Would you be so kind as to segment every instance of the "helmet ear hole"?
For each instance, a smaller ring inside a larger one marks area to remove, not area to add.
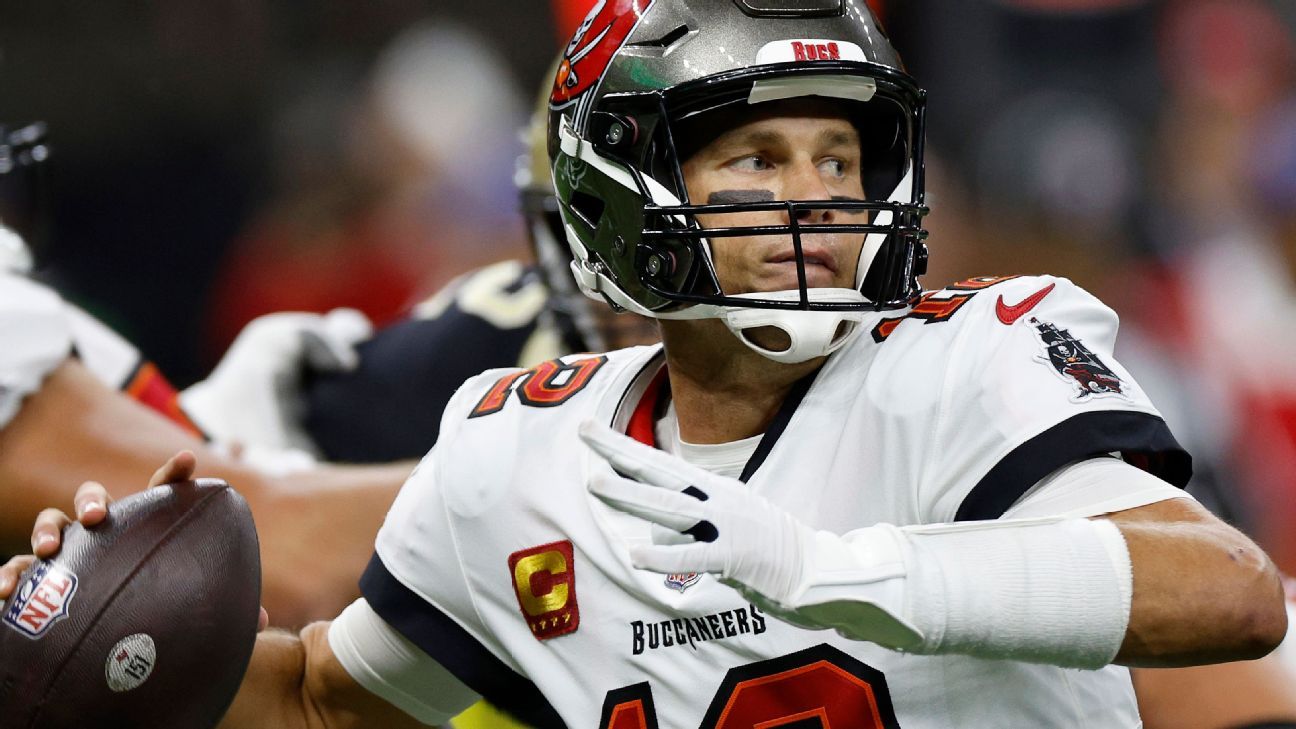
[[[858,107],[852,122],[861,138],[861,153],[862,183],[867,194],[883,199],[892,193],[905,177],[909,161],[909,145],[907,125],[904,112],[900,107],[882,100],[876,100]]]
[[[577,190],[572,193],[570,208],[592,231],[598,227],[603,215],[606,205],[603,200],[587,193]]]

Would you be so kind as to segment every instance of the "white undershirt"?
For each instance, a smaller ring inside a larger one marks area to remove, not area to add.
[[[715,474],[738,479],[762,439],[762,434],[739,440],[718,444],[694,444],[683,441],[680,437],[675,407],[672,399],[664,416],[655,422],[654,433],[659,449],[680,457],[689,463]]]

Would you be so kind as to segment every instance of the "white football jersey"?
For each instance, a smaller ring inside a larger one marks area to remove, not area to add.
[[[72,344],[62,299],[52,291],[29,280],[19,274],[0,270],[0,384],[0,428],[4,427],[17,413],[24,398],[38,389],[46,376],[70,355]]]
[[[197,434],[197,429],[180,410],[174,389],[151,363],[144,359],[138,349],[110,328],[81,309],[66,301],[51,288],[30,279],[17,268],[0,266],[0,428],[4,427],[17,413],[24,398],[39,390],[44,379],[67,358],[75,356],[106,386],[120,390]]]
[[[802,726],[931,729],[955,727],[1137,727],[1141,725],[1126,668],[1087,671],[959,656],[913,656],[780,622],[707,574],[654,574],[631,567],[625,546],[651,540],[646,523],[610,509],[586,493],[591,474],[609,468],[576,437],[579,423],[593,418],[649,440],[663,356],[659,347],[641,347],[598,356],[576,355],[525,370],[494,370],[466,382],[444,413],[439,441],[400,493],[381,532],[361,589],[376,614],[484,697],[535,725],[603,728]],[[1181,486],[1191,470],[1187,459],[1142,391],[1110,355],[1118,323],[1112,311],[1064,278],[974,279],[927,295],[910,311],[879,313],[853,341],[795,387],[743,471],[747,485],[813,527],[840,533],[881,522],[906,525],[999,517],[1040,479],[1069,463],[1112,452]]]

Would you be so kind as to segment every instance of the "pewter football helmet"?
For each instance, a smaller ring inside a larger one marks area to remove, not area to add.
[[[551,93],[548,144],[559,207],[574,258],[572,269],[583,292],[616,306],[657,318],[721,318],[747,345],[774,359],[793,363],[831,352],[844,343],[867,311],[903,307],[915,300],[926,261],[923,194],[923,115],[925,94],[902,68],[899,58],[863,0],[601,0],[585,19],[566,50]],[[680,128],[703,126],[712,112],[806,96],[827,98],[837,103],[860,133],[865,200],[785,200],[707,204],[689,200],[681,171]],[[800,284],[796,290],[754,293],[724,292],[715,272],[709,238],[776,234],[792,241]],[[807,287],[801,235],[857,234],[862,244],[853,289]],[[786,210],[785,226],[700,226],[696,216]],[[780,327],[792,341],[787,350],[767,351],[741,334],[746,328]],[[815,210],[835,210],[846,223],[797,224]]]

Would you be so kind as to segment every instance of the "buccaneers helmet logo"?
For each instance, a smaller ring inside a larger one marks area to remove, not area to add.
[[[604,72],[635,26],[655,0],[599,0],[582,22],[565,51],[557,73],[550,101],[555,106],[563,106],[594,85]]]

